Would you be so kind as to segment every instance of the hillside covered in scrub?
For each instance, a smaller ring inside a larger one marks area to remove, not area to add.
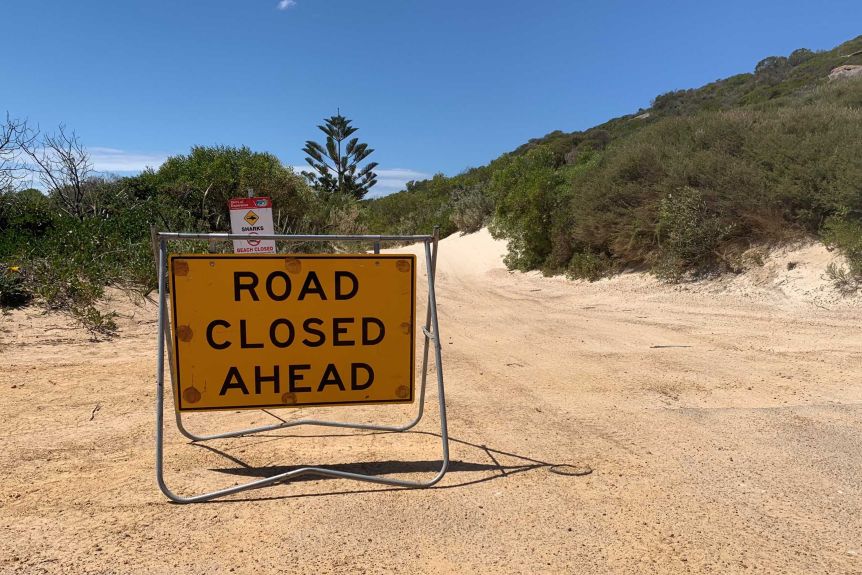
[[[450,177],[438,175],[429,180],[409,183],[405,191],[367,202],[361,220],[373,232],[411,233],[438,225],[446,233],[474,231],[485,225],[509,242],[508,266],[523,270],[534,269],[593,280],[624,269],[646,269],[670,279],[740,268],[742,254],[754,244],[774,244],[807,237],[819,238],[845,252],[849,267],[831,269],[833,276],[851,289],[862,272],[862,73],[862,36],[831,50],[817,53],[804,49],[762,60],[752,73],[741,74],[695,89],[674,91],[656,97],[651,107],[581,132],[554,132],[529,142],[481,167]]]

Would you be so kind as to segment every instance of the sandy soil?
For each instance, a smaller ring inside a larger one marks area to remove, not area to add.
[[[330,479],[308,479],[249,492],[218,502],[183,506],[169,503],[156,488],[154,476],[154,305],[137,306],[117,295],[113,305],[122,312],[120,337],[95,343],[66,319],[31,308],[0,317],[0,474],[0,573],[773,573],[862,573],[862,304],[833,292],[821,276],[832,255],[816,244],[774,254],[763,267],[742,276],[701,284],[666,286],[637,273],[592,284],[507,272],[499,261],[505,247],[482,232],[441,242],[439,302],[452,441],[452,469],[436,489],[400,490]],[[434,391],[429,415],[417,432],[401,434],[294,431],[194,445],[184,440],[168,422],[166,470],[171,487],[183,494],[229,485],[308,463],[403,477],[430,477],[440,461]],[[291,418],[310,415],[396,422],[408,419],[409,407],[283,410],[278,415]],[[187,419],[193,430],[213,431],[275,420],[263,412],[193,415]],[[550,472],[557,463],[592,467],[591,475],[575,477]]]

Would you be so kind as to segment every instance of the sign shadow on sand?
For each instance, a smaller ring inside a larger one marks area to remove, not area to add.
[[[450,436],[449,441],[470,452],[472,457],[450,460],[449,473],[483,473],[481,477],[438,484],[428,489],[449,489],[478,484],[541,468],[552,470],[557,464],[536,459],[527,456],[496,449],[487,446],[458,439]],[[398,461],[394,460],[334,464],[328,464],[329,468],[349,472],[376,475],[420,473],[430,473],[440,469],[441,460]],[[197,447],[207,450],[234,464],[233,466],[210,468],[211,471],[244,477],[267,477],[300,468],[307,465],[285,466],[254,466],[231,454],[207,444],[192,443]],[[282,499],[395,491],[401,491],[405,488],[384,488],[375,489],[346,490],[270,496],[255,498],[251,497],[223,500],[224,503],[243,501]],[[261,436],[256,444],[290,438],[311,437],[355,437],[381,435],[390,435],[390,432],[374,432],[365,434],[353,434],[341,433],[306,436],[283,434]],[[289,482],[300,482],[330,480],[335,478],[312,476],[300,476]],[[409,431],[407,435],[424,435],[439,438],[439,433],[420,431]],[[511,464],[500,463],[505,458],[517,460]]]

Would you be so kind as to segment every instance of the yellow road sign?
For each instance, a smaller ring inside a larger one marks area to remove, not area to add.
[[[170,269],[174,341],[174,372],[176,407],[182,411],[349,404],[410,403],[414,397],[415,256],[367,254],[345,255],[224,255],[196,254],[170,256]]]
[[[250,226],[254,226],[256,222],[260,219],[258,215],[253,211],[249,211],[243,218]]]

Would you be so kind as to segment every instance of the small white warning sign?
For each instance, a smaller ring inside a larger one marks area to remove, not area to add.
[[[270,254],[276,252],[275,240],[257,240],[252,237],[258,235],[269,235],[274,234],[274,228],[272,216],[272,203],[269,197],[254,197],[252,198],[236,198],[229,200],[229,207],[232,233],[253,236],[247,240],[234,240],[234,253],[239,254]]]

